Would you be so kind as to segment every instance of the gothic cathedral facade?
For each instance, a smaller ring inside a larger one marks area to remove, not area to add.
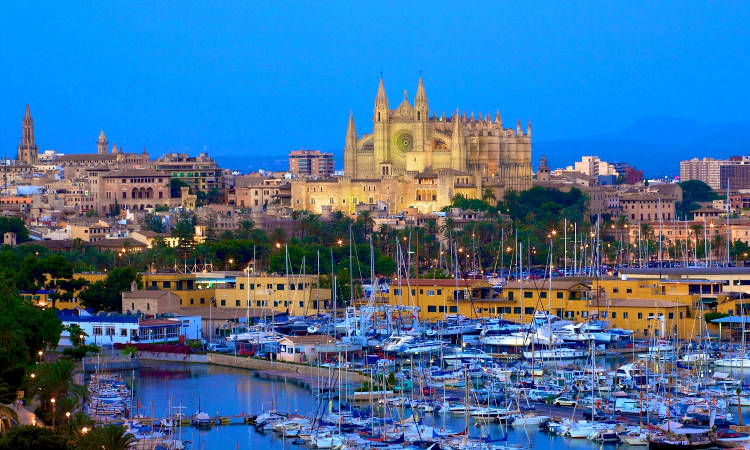
[[[444,113],[439,117],[430,112],[423,82],[420,77],[413,106],[409,101],[405,91],[403,101],[394,109],[390,109],[382,78],[378,87],[373,116],[373,133],[358,137],[353,118],[350,114],[345,144],[344,155],[345,176],[352,179],[378,179],[430,173],[449,172],[477,177],[502,187],[503,191],[522,191],[532,187],[531,147],[531,126],[529,122],[525,133],[518,120],[515,129],[504,127],[498,110],[493,120],[489,112],[485,117],[455,113],[447,117]]]

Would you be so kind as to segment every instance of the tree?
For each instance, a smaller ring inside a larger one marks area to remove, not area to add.
[[[492,204],[498,201],[494,190],[490,188],[485,188],[482,194],[482,201],[483,201],[488,204]]]
[[[47,422],[51,422],[53,411],[57,416],[57,423],[64,416],[65,411],[72,411],[82,405],[86,399],[88,392],[86,386],[74,383],[74,376],[77,372],[76,363],[66,358],[60,358],[54,363],[43,363],[38,365],[35,370],[35,378],[28,377],[28,393],[30,399],[36,398],[40,401],[36,411],[38,416],[42,417]],[[58,407],[52,408],[51,403],[52,398],[58,403]],[[66,408],[64,399],[68,399]]]
[[[62,326],[54,310],[50,309],[42,309],[35,306],[28,300],[23,299],[7,285],[0,287],[0,397],[0,401],[7,402],[15,398],[15,394],[22,384],[24,380],[27,368],[38,358],[37,351],[56,346],[62,330]]]
[[[97,450],[101,449],[114,450],[128,450],[136,441],[135,436],[127,432],[125,426],[114,424],[105,425],[97,426],[77,440],[76,447],[83,450]]]
[[[0,404],[0,435],[4,434],[11,428],[12,422],[18,422],[18,417],[16,411],[10,406],[4,404]]]
[[[0,217],[0,236],[7,232],[12,232],[16,234],[16,239],[18,243],[25,242],[29,240],[28,230],[25,225],[22,219],[17,217]]]
[[[181,187],[189,187],[189,185],[181,180],[176,178],[171,178],[169,183],[170,193],[171,198],[181,198]]]
[[[30,426],[20,426],[10,429],[0,440],[0,450],[36,450],[40,449],[49,450],[72,450],[73,448],[68,442],[67,438],[61,433],[53,429],[28,425]]]
[[[718,194],[714,191],[704,182],[697,180],[689,180],[679,184],[682,190],[682,201],[678,202],[676,214],[679,216],[686,218],[692,218],[692,211],[699,208],[698,202],[706,202],[718,199]]]
[[[129,289],[134,281],[138,287],[142,287],[141,276],[133,266],[114,268],[103,281],[98,281],[88,286],[80,292],[79,299],[84,306],[92,308],[98,311],[121,311],[121,293]]]

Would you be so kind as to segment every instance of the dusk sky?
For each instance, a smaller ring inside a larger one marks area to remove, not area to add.
[[[0,143],[4,155],[15,156],[25,104],[30,103],[39,149],[55,149],[64,153],[95,152],[99,130],[127,151],[139,152],[146,147],[153,157],[168,151],[200,152],[205,148],[223,164],[244,171],[273,166],[274,159],[284,168],[289,150],[307,148],[336,152],[339,168],[349,110],[353,111],[359,135],[372,131],[371,116],[379,77],[382,72],[391,107],[400,104],[406,89],[412,102],[421,70],[432,110],[448,113],[456,109],[485,114],[499,109],[507,127],[531,119],[534,142],[595,137],[615,133],[646,117],[661,116],[689,119],[706,124],[750,121],[750,2],[372,2],[130,2],[4,1],[0,9]],[[653,163],[655,155],[649,151],[621,157],[635,165]],[[665,155],[664,163],[674,168],[682,155]],[[573,163],[550,156],[553,166]]]

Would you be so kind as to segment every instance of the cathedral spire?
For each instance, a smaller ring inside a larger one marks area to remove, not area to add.
[[[31,165],[37,163],[38,155],[38,150],[35,142],[33,120],[31,116],[29,104],[26,104],[25,113],[22,123],[22,137],[18,147],[17,160]]]
[[[383,122],[388,120],[389,109],[388,104],[388,100],[385,91],[382,75],[379,82],[378,90],[375,102],[375,111],[374,122]]]
[[[531,135],[531,124],[530,119],[527,123],[527,130],[526,135],[530,137]]]
[[[356,146],[358,139],[352,111],[350,113],[347,130],[346,139],[346,146],[353,149],[357,147]]]
[[[499,128],[502,128],[502,119],[499,110],[499,108],[496,112],[495,119],[494,119]]]
[[[516,130],[516,135],[519,136],[523,136],[523,131],[522,131],[520,119],[517,119]]]

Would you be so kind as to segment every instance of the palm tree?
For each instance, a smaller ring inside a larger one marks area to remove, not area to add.
[[[485,188],[482,194],[482,200],[487,203],[491,205],[496,202],[497,202],[497,198],[494,190],[490,188]]]
[[[0,435],[5,433],[11,426],[13,422],[18,422],[18,417],[16,412],[10,405],[0,404]]]
[[[62,358],[51,364],[39,364],[36,375],[30,382],[32,397],[39,397],[43,410],[49,409],[51,399],[61,399],[67,397],[72,399],[74,405],[79,405],[83,403],[87,396],[87,390],[85,386],[74,383],[74,377],[77,372],[75,363],[68,359]]]
[[[76,447],[85,450],[103,449],[112,450],[128,450],[136,441],[135,436],[127,432],[127,429],[120,425],[111,424],[96,427],[78,439]]]

